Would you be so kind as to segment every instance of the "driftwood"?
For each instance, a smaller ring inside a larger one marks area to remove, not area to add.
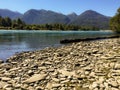
[[[70,43],[78,42],[85,41],[89,41],[102,39],[107,39],[116,38],[120,38],[120,35],[116,35],[116,36],[105,37],[101,37],[91,38],[77,39],[65,39],[60,41],[61,44]]]

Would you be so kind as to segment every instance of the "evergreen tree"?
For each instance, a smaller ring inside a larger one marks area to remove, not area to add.
[[[2,26],[2,17],[0,15],[0,26]]]
[[[2,18],[1,21],[1,26],[6,27],[7,25],[7,24],[4,18]]]
[[[5,18],[6,26],[7,27],[11,27],[12,23],[12,20],[8,17]]]

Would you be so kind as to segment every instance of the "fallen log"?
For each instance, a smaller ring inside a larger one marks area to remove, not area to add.
[[[89,38],[77,39],[68,39],[60,40],[61,45],[62,44],[69,43],[79,42],[84,41],[89,41],[102,39],[107,39],[116,38],[120,38],[120,35],[116,35],[116,36],[105,37],[101,37]]]

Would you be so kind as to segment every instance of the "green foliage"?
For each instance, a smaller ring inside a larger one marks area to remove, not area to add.
[[[92,27],[88,26],[89,27],[83,26],[77,26],[73,25],[59,24],[45,24],[41,25],[26,25],[25,29],[28,30],[99,30],[99,28],[95,27],[94,27],[90,26]]]
[[[22,21],[20,21],[22,20],[18,18],[17,20],[12,20],[8,17],[2,18],[0,15],[0,28],[3,29],[24,29],[25,25],[26,24]]]
[[[117,11],[117,12],[115,16],[111,18],[110,23],[110,29],[116,32],[119,32],[120,34],[120,7]]]
[[[53,24],[44,24],[40,25],[42,24],[38,25],[34,24],[30,25],[26,25],[20,18],[13,20],[12,20],[8,17],[2,18],[1,16],[0,18],[0,29],[16,29],[20,30],[18,29],[25,30],[100,30],[96,27],[88,26],[79,26],[75,25],[63,24],[57,24],[59,23]]]
[[[6,23],[6,27],[11,27],[12,23],[12,21],[9,17],[5,17],[7,18],[4,18]]]

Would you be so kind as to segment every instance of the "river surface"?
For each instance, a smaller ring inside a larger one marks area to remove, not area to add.
[[[56,47],[61,46],[60,41],[60,40],[67,39],[77,39],[84,38],[95,37],[110,36],[115,34],[114,32],[108,31],[38,31],[32,30],[34,31],[20,30],[0,30],[0,59],[4,60],[4,61],[8,58],[16,53],[18,53],[24,51],[29,51],[38,50],[48,47]]]

